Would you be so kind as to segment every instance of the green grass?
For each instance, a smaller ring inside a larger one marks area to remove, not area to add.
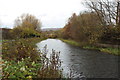
[[[76,46],[81,47],[85,49],[99,50],[99,51],[111,54],[116,55],[120,55],[120,49],[118,48],[108,48],[110,47],[106,48],[102,48],[94,46],[86,45],[84,44],[86,43],[80,43],[73,40],[59,39],[66,43]]]
[[[100,51],[112,54],[116,55],[120,55],[120,49],[118,48],[99,48]]]
[[[82,48],[87,49],[89,49],[98,50],[102,52],[103,52],[115,55],[120,55],[120,49],[118,48],[108,48],[110,47],[106,48],[101,48],[93,46],[85,46]]]
[[[61,40],[64,42],[74,46],[79,46],[81,45],[77,42],[73,40],[60,39]]]

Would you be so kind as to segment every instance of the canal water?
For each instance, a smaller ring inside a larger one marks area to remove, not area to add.
[[[63,42],[61,40],[57,39],[48,39],[43,41],[42,41],[39,43],[37,43],[37,47],[42,50],[45,45],[47,45],[47,49],[49,50],[49,54],[51,53],[52,49],[57,50],[55,51],[60,51],[60,58],[62,62],[62,68],[64,69],[63,72],[65,75],[69,74],[70,68],[71,70],[74,75],[78,75],[82,73],[82,75],[88,78],[118,78],[118,56],[116,56],[109,54],[105,53],[95,50],[91,50],[81,49],[80,47],[76,47]]]

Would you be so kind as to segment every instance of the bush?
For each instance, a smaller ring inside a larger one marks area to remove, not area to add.
[[[3,28],[2,29],[2,34],[1,32],[2,36],[1,34],[2,38],[3,39],[13,39],[13,36],[11,32],[11,29]]]
[[[6,41],[2,43],[2,49],[3,59],[11,60],[11,57],[14,61],[15,59],[18,60],[22,60],[20,59],[29,57],[33,60],[36,60],[39,53],[38,52],[35,48],[35,46],[32,42],[31,44],[31,40],[27,40],[29,39],[25,40],[19,40],[13,41],[15,40],[11,41],[7,41],[6,43]]]
[[[4,62],[3,71],[3,78],[13,78],[17,79],[26,78],[36,78],[37,77],[37,73],[38,73],[40,66],[41,68],[41,63],[37,63],[31,60],[30,57],[24,59],[23,57],[21,61],[16,61],[18,62],[13,61],[9,61],[5,60]]]
[[[27,38],[38,37],[42,36],[40,34],[40,32],[33,30],[35,29],[28,28],[24,28],[24,29],[20,27],[16,28],[15,28],[11,31],[14,36],[16,37],[14,38]]]
[[[44,48],[43,52],[38,52],[38,50],[36,50],[35,44],[41,39],[35,39],[31,38],[33,39],[22,39],[14,41],[4,41],[2,45],[3,45],[3,52],[2,59],[4,60],[3,63],[4,63],[3,66],[3,77],[1,78],[14,78],[18,79],[27,78],[61,78],[62,74],[62,70],[60,70],[61,62],[59,58],[60,52],[57,52],[53,50],[50,58],[47,58],[46,55],[48,54],[47,47]]]
[[[112,29],[111,27],[106,30],[104,30],[104,32],[100,39],[101,39],[101,42],[105,43],[114,44],[118,44],[116,45],[120,44],[120,32],[117,27],[113,27]]]

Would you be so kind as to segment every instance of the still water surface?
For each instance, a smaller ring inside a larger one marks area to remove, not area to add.
[[[82,49],[78,47],[73,46],[63,42],[61,40],[55,39],[46,39],[48,40],[41,41],[41,42],[37,44],[37,47],[42,50],[45,45],[47,45],[47,49],[49,50],[49,54],[52,50],[53,49],[57,51],[60,51],[60,58],[62,61],[62,66],[64,70],[64,74],[70,73],[69,72],[69,71],[71,68],[74,74],[75,75],[80,74],[82,72],[84,73],[82,74],[88,78],[117,78],[118,76],[118,56],[116,56],[109,54],[104,53],[94,50],[88,50]]]

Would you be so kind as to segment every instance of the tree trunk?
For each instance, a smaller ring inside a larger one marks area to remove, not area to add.
[[[117,10],[116,23],[118,25],[120,25],[120,2],[117,2]]]
[[[118,24],[120,27],[120,2],[118,2],[118,17],[119,15],[118,20]]]

